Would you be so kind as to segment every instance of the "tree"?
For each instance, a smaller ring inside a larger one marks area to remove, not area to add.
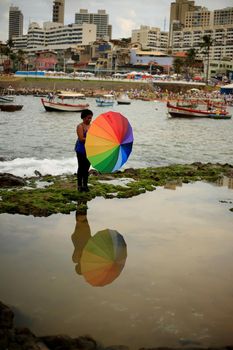
[[[173,67],[174,71],[177,75],[181,73],[182,71],[183,65],[184,67],[184,62],[180,57],[176,57],[173,62]]]
[[[7,44],[2,44],[0,47],[0,55],[3,55],[8,57],[8,59],[12,60],[12,58],[15,59],[15,57],[12,50],[13,44],[12,40],[10,39],[5,43]],[[13,64],[14,66],[14,61]]]
[[[19,49],[17,53],[17,57],[18,69],[22,69],[21,67],[24,65],[25,61],[25,52],[23,50]]]
[[[13,70],[15,73],[16,69],[16,68],[18,64],[18,58],[16,53],[12,52],[10,52],[9,56],[13,64]]]
[[[204,35],[202,39],[203,41],[200,45],[201,49],[201,53],[202,51],[207,59],[206,77],[206,84],[208,84],[209,76],[209,63],[210,53],[210,49],[213,45],[214,41],[211,37],[210,35]]]
[[[13,41],[12,39],[8,39],[6,42],[7,47],[11,48],[10,49],[14,46]]]
[[[197,52],[195,48],[192,48],[187,51],[187,55],[185,61],[185,65],[187,68],[187,73],[193,75],[193,67],[194,67],[196,62],[196,58]]]

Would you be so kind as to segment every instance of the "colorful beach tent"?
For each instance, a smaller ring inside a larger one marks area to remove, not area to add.
[[[103,286],[109,284],[119,276],[121,272],[124,267],[127,256],[127,247],[125,241],[123,237],[120,233],[115,230],[106,229],[96,233],[92,238],[90,238],[83,251],[80,262],[81,266],[81,272],[84,277],[88,283],[94,286]]]
[[[109,111],[109,112],[102,114],[95,119],[89,128],[85,145],[87,156],[92,166],[100,172],[103,173],[110,173],[118,170],[127,160],[131,152],[133,143],[133,135],[132,128],[128,120],[122,115],[120,113]]]
[[[220,89],[220,93],[223,94],[227,94],[225,95],[232,94],[233,94],[233,84],[231,83],[232,84],[228,84],[226,85],[221,87]]]

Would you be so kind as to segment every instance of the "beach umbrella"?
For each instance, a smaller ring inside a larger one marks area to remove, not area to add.
[[[132,128],[128,120],[122,115],[119,113],[110,111],[100,115],[94,120],[89,129],[88,132],[85,145],[87,156],[92,166],[100,172],[103,173],[109,173],[118,170],[127,160],[131,152],[133,143],[133,135]]]
[[[196,76],[192,79],[195,81],[201,81],[204,79],[200,76]]]
[[[81,272],[87,282],[93,286],[103,286],[109,284],[113,281],[119,276],[121,272],[124,267],[127,256],[127,247],[125,241],[123,237],[120,233],[115,230],[105,229],[106,230],[99,231],[92,237],[89,240],[83,250],[80,262],[81,268]]]

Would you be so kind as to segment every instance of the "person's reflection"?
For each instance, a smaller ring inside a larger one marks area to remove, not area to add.
[[[182,187],[182,181],[178,180],[176,181],[168,182],[164,185],[164,189],[175,190],[176,190],[177,187]]]
[[[80,260],[82,255],[83,249],[89,240],[91,236],[91,233],[89,224],[87,218],[87,202],[82,201],[84,202],[78,202],[77,204],[76,217],[76,223],[74,232],[71,237],[74,246],[74,250],[72,258],[73,262],[77,265],[75,267],[77,274],[81,274]]]
[[[89,224],[87,218],[87,202],[79,202],[77,206],[76,217],[76,223],[74,232],[71,237],[74,247],[74,251],[72,257],[73,262],[76,264],[75,269],[78,274],[83,276],[86,281],[93,286],[104,286],[111,283],[119,276],[123,269],[127,258],[127,246],[123,236],[118,231],[111,229],[106,229],[99,231],[92,236]]]

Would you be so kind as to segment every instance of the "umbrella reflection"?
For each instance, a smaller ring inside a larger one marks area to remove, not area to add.
[[[75,230],[71,237],[74,245],[74,250],[72,258],[73,261],[76,265],[76,272],[84,277],[87,282],[93,286],[104,286],[113,282],[120,274],[124,268],[127,256],[127,245],[122,235],[118,232],[116,230],[106,229],[99,231],[93,236],[91,236],[91,232],[87,217],[87,209],[85,210],[86,203],[81,203],[82,209],[80,213],[80,203],[78,203],[78,209],[76,212],[76,223]]]

